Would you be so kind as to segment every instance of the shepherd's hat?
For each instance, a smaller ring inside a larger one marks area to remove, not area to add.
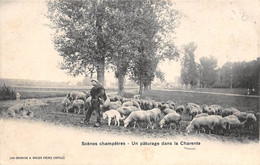
[[[98,83],[98,80],[96,79],[91,79],[91,83],[92,82],[94,81]]]

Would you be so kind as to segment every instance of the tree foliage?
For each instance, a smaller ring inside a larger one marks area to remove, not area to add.
[[[201,73],[200,82],[203,87],[212,87],[216,81],[217,77],[217,71],[216,73],[217,63],[217,59],[215,57],[211,56],[209,57],[201,57],[200,60],[200,64],[201,68],[200,73]]]
[[[135,48],[137,48],[136,54],[135,58],[131,60],[130,67],[130,78],[139,85],[139,93],[142,94],[143,86],[145,90],[148,89],[154,79],[156,72],[160,73],[157,68],[160,60],[169,59],[176,59],[179,55],[176,47],[172,40],[167,39],[167,35],[173,33],[175,29],[179,24],[180,15],[177,10],[173,10],[170,2],[162,1],[149,1],[149,3],[144,3],[138,6],[139,7],[138,12],[136,16],[133,20],[135,22],[133,28],[135,32],[138,36]]]
[[[195,57],[194,53],[197,47],[197,45],[193,42],[190,43],[183,46],[184,54],[182,61],[181,78],[183,84],[188,85],[194,86],[197,85],[198,81],[199,74],[197,66],[197,64],[195,61]]]
[[[260,71],[260,61],[254,60],[253,61],[245,62],[228,62],[223,65],[218,71],[219,73],[219,77],[217,85],[221,87],[225,87],[242,88],[255,89],[255,91],[259,91]]]
[[[61,1],[48,1],[48,12],[47,16],[51,21],[50,27],[55,30],[53,42],[56,49],[63,58],[63,62],[60,64],[60,68],[67,71],[71,75],[76,76],[80,74],[87,76],[97,73],[97,77],[100,82],[104,82],[104,71],[106,67],[112,68],[115,72],[116,77],[119,79],[119,89],[123,90],[123,84],[125,75],[129,74],[132,80],[146,84],[150,84],[154,77],[159,60],[166,58],[173,59],[178,56],[177,50],[173,42],[167,38],[168,34],[173,32],[177,26],[178,28],[180,16],[177,10],[173,10],[170,2],[162,0],[97,0],[79,0],[75,1],[67,0]],[[143,70],[137,73],[134,69],[140,66]],[[140,65],[140,61],[144,62]]]

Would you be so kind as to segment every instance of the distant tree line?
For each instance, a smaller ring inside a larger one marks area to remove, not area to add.
[[[217,68],[217,59],[212,56],[206,57],[202,57],[199,59],[199,63],[195,62],[194,52],[198,46],[193,42],[190,43],[183,46],[183,53],[181,75],[181,82],[186,85],[191,87],[218,88],[246,88],[252,90],[256,93],[259,91],[259,86],[260,78],[259,80],[260,68],[260,57],[256,60],[251,61],[247,62],[228,62],[224,64],[221,68]]]

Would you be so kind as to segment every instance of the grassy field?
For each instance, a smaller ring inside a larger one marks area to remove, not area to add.
[[[210,92],[217,93],[230,94],[234,94],[247,95],[247,89],[239,88],[231,88],[233,89],[229,88],[192,88],[188,89],[178,88],[168,88],[166,89],[173,90],[183,90],[188,91],[203,92]],[[251,93],[251,95],[257,95],[256,90],[254,94]],[[157,88],[153,88],[156,90],[157,90]],[[158,90],[160,90],[159,88]]]
[[[108,132],[117,135],[130,135],[144,137],[167,138],[171,138],[179,135],[188,136],[192,136],[200,138],[205,138],[209,140],[229,141],[234,142],[241,142],[246,143],[252,141],[252,140],[257,141],[259,140],[259,132],[258,128],[253,131],[245,130],[241,130],[241,134],[233,133],[228,136],[226,135],[205,134],[195,135],[186,135],[185,130],[191,119],[188,115],[184,114],[182,117],[180,128],[179,130],[171,130],[168,128],[161,129],[157,126],[154,130],[146,129],[146,124],[141,124],[141,127],[134,129],[132,123],[128,128],[124,128],[122,122],[120,127],[113,126],[109,127],[107,124],[107,121],[102,119],[102,126],[98,128],[92,127],[96,120],[96,116],[95,111],[90,120],[90,124],[86,125],[82,122],[85,117],[83,114],[66,113],[62,112],[62,107],[61,103],[62,97],[56,97],[54,98],[44,98],[38,99],[43,102],[47,104],[39,107],[34,107],[33,111],[34,111],[34,118],[26,118],[26,120],[42,121],[54,124],[67,126],[74,127],[81,127],[90,130],[96,131],[102,133]],[[246,97],[228,96],[194,93],[177,92],[158,90],[152,90],[147,92],[144,96],[147,99],[153,99],[159,101],[165,101],[170,100],[175,101],[178,105],[185,104],[188,102],[191,102],[199,104],[218,104],[224,107],[228,107],[232,106],[237,108],[242,111],[252,110],[257,111],[259,110],[259,98]],[[11,106],[19,102],[14,100],[10,100],[8,101],[0,101],[0,110],[2,118],[10,118],[6,113],[6,109]],[[16,118],[21,119],[25,119],[18,115]],[[135,91],[132,95],[137,92]]]
[[[43,87],[14,87],[13,89],[21,95],[21,99],[39,98],[57,97],[64,97],[70,92],[74,90],[77,91],[90,91],[91,87],[91,86],[87,87],[67,87],[69,88],[63,87],[49,87],[51,88]],[[108,87],[107,92],[115,92],[118,90],[114,88],[109,88]]]
[[[219,95],[204,93],[189,93],[178,91],[170,91],[154,90],[150,90],[152,91],[147,91],[144,96],[147,99],[151,99],[161,101],[165,101],[169,100],[173,101],[177,103],[177,105],[183,105],[189,102],[195,103],[201,105],[205,104],[209,105],[216,104],[221,106],[225,108],[231,107],[235,107],[241,111],[252,111],[258,112],[259,108],[260,98],[255,97],[239,96],[233,96]]]

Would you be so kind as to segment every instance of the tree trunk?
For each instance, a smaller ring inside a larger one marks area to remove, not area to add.
[[[104,80],[105,66],[105,60],[103,57],[101,61],[100,59],[98,66],[97,67],[97,78],[100,84],[105,85]]]
[[[148,85],[144,84],[144,91],[148,91]]]
[[[120,73],[118,75],[118,95],[123,96],[124,94],[124,85],[125,75],[124,75]]]
[[[100,57],[101,58],[98,58],[97,74],[97,78],[100,84],[105,85],[104,82],[105,64],[105,58],[106,48],[105,50],[106,44],[103,37],[102,26],[103,17],[105,17],[102,14],[102,8],[96,10],[100,10],[98,16],[97,14],[96,19],[97,37],[97,52]]]
[[[142,99],[143,93],[143,85],[141,81],[140,80],[139,87],[139,94]]]

